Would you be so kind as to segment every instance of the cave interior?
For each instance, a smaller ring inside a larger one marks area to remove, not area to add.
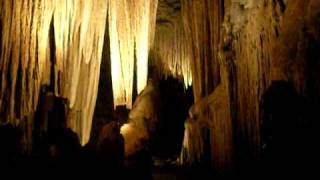
[[[32,174],[61,172],[68,173],[90,172],[115,179],[175,179],[274,178],[279,176],[308,178],[316,175],[319,154],[320,82],[320,0],[0,0],[0,178],[8,170],[16,172],[25,171]]]

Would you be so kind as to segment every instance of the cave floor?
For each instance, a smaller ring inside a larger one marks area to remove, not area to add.
[[[197,169],[192,169],[184,167],[181,166],[174,161],[170,160],[166,160],[156,159],[158,160],[154,160],[154,164],[153,179],[156,180],[186,180],[211,179],[214,177],[213,176],[210,172],[210,171],[199,168]]]

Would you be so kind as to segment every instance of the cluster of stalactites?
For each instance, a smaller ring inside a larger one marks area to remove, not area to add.
[[[176,17],[172,23],[161,24],[157,25],[156,30],[155,41],[154,45],[152,63],[156,66],[161,69],[161,75],[167,76],[171,75],[180,79],[182,79],[185,85],[185,89],[192,85],[192,70],[190,64],[191,58],[192,56],[189,43],[187,40],[182,21],[182,18],[179,12],[179,17]]]
[[[2,117],[6,118],[8,122],[18,124],[20,119],[24,117],[29,116],[35,112],[41,85],[48,84],[54,84],[56,95],[64,97],[69,100],[68,105],[70,109],[70,113],[68,116],[68,125],[79,134],[82,145],[89,140],[92,118],[96,100],[101,59],[106,23],[108,2],[104,0],[35,0],[31,1],[25,0],[0,0],[0,25],[1,29],[0,62],[1,81],[0,90],[0,108]],[[54,74],[54,82],[50,82],[50,74]],[[52,68],[55,72],[50,72]]]
[[[47,52],[49,47],[48,41],[49,39],[48,34],[54,8],[52,3],[39,0],[31,2],[19,0],[15,1],[5,0],[1,0],[0,3],[0,22],[1,32],[0,63],[1,81],[0,90],[0,108],[3,121],[18,124],[19,120],[33,112],[36,108],[40,85],[44,83],[48,83],[47,73],[49,61]]]
[[[114,106],[121,105],[126,105],[127,108],[131,108],[132,104],[132,99],[134,72],[135,64],[137,71],[137,92],[140,93],[146,85],[147,81],[148,67],[148,56],[150,48],[153,43],[154,31],[155,31],[156,13],[158,2],[158,0],[109,0],[109,12],[108,16],[109,20],[110,49],[111,53],[111,68],[113,92],[114,102]]]

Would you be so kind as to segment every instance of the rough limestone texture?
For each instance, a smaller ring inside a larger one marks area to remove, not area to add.
[[[316,105],[319,103],[319,83],[316,77],[319,75],[319,55],[315,52],[319,51],[319,24],[320,2],[316,0],[299,1],[288,1],[278,0],[274,1],[263,0],[259,1],[252,1],[232,2],[226,10],[225,23],[231,26],[231,31],[229,35],[232,39],[230,50],[233,55],[225,60],[232,61],[232,84],[235,107],[233,107],[234,115],[234,126],[237,137],[238,147],[237,151],[238,155],[250,159],[258,159],[261,151],[261,110],[260,105],[262,96],[274,80],[285,80],[293,83],[298,91],[304,95]]]
[[[319,106],[319,78],[320,22],[320,1],[314,0],[234,0],[188,1],[181,1],[185,27],[189,32],[189,40],[194,50],[194,64],[193,79],[194,93],[196,101],[194,106],[200,106],[201,122],[209,120],[211,134],[212,164],[222,171],[236,162],[246,162],[260,159],[262,146],[261,131],[262,119],[261,98],[273,81],[278,80],[284,80],[293,83],[297,91],[306,97],[310,104],[314,114],[319,117],[316,111]],[[219,11],[223,14],[206,17],[202,14],[209,13],[212,7],[219,7],[215,12]],[[208,41],[212,34],[219,36],[218,41]],[[210,71],[205,67],[217,67],[221,73],[213,73],[214,68]],[[216,96],[215,101],[210,102],[206,100]],[[200,27],[208,27],[204,32]],[[203,101],[209,102],[204,106]],[[219,48],[206,48],[211,46]],[[227,88],[219,88],[223,85]],[[217,65],[212,66],[212,62]],[[209,22],[207,26],[205,22]]]
[[[211,155],[210,164],[220,170],[226,170],[232,168],[233,158],[233,132],[231,108],[231,102],[229,80],[228,63],[224,61],[224,55],[219,54],[220,46],[220,41],[222,32],[221,29],[223,21],[224,5],[223,0],[201,1],[194,1],[182,0],[182,15],[187,38],[186,42],[191,48],[192,57],[191,61],[193,84],[193,88],[195,100],[195,104],[190,108],[190,120],[186,120],[186,130],[182,155],[183,161],[189,164],[193,164],[202,159],[208,159],[203,153]],[[193,130],[197,127],[207,130],[201,130],[199,135],[193,137],[189,134],[199,134],[199,130]],[[193,144],[199,144],[198,148]]]

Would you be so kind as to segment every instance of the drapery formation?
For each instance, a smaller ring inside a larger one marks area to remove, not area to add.
[[[132,105],[133,79],[134,77],[135,59],[136,59],[137,79],[137,92],[140,93],[147,83],[148,63],[148,58],[149,50],[153,43],[155,27],[157,4],[158,6],[158,0],[109,0],[110,7],[109,16],[109,30],[111,54],[112,78],[114,102],[114,106],[121,105],[125,105],[130,109]]]
[[[182,20],[181,11],[181,6],[180,1],[176,1],[170,2],[166,0],[161,0],[159,4],[157,16],[157,23],[155,37],[154,46],[151,52],[151,57],[152,56],[150,64],[151,64],[159,69],[159,75],[167,77],[167,76],[171,75],[180,79],[184,82],[186,88],[192,84],[192,75],[190,63],[192,56],[189,43],[187,39]]]
[[[49,34],[49,27],[53,10],[52,6],[41,1],[35,4],[27,1],[9,1],[1,0],[1,9],[0,13],[1,23],[1,48],[0,65],[1,79],[0,106],[2,118],[2,121],[8,121],[18,125],[18,119],[21,119],[36,108],[38,94],[41,83],[47,80],[44,76],[47,62],[46,59],[48,54],[46,54],[48,46],[48,36],[44,36],[45,33]],[[49,15],[46,15],[45,11],[49,11]]]
[[[31,115],[35,112],[41,85],[47,84],[54,84],[54,91],[56,95],[64,97],[69,100],[68,105],[70,109],[68,116],[68,126],[78,133],[82,144],[84,144],[89,140],[93,111],[95,106],[100,68],[100,64],[106,23],[107,1],[103,0],[36,0],[32,1],[24,0],[0,0],[0,23],[1,29],[0,70],[1,74],[0,97],[0,104],[1,116],[3,122],[10,122],[18,125],[19,121]],[[53,76],[54,82],[52,82],[51,76]]]
[[[191,61],[193,84],[193,86],[195,101],[197,101],[206,96],[210,94],[219,83],[220,81],[220,74],[218,58],[218,53],[220,37],[220,29],[223,19],[223,1],[219,0],[211,0],[207,1],[203,0],[198,1],[186,0],[181,0],[182,16],[187,39],[186,41],[190,48],[192,54]]]
[[[24,0],[11,1],[1,0],[0,12],[1,34],[1,53],[0,70],[1,74],[0,99],[1,116],[4,121],[19,124],[19,120],[31,115],[35,112],[41,85],[52,85],[56,96],[68,98],[68,126],[78,133],[83,145],[89,140],[92,118],[96,100],[101,58],[105,34],[106,22],[109,22],[110,49],[111,55],[113,90],[115,105],[126,105],[129,109],[132,104],[132,97],[134,70],[136,57],[137,79],[137,89],[138,93],[145,87],[147,80],[149,49],[153,43],[157,4],[158,0],[116,0],[100,0],[96,1],[90,0],[36,0],[32,1]]]
[[[182,14],[184,28],[186,35],[186,43],[190,46],[192,74],[195,104],[190,108],[192,123],[186,122],[187,126],[194,126],[186,130],[199,127],[201,131],[197,130],[198,137],[187,141],[194,141],[190,144],[184,144],[182,155],[188,156],[185,160],[189,163],[193,163],[199,159],[193,157],[201,157],[205,150],[194,151],[193,144],[202,144],[209,141],[211,143],[206,145],[209,148],[212,165],[219,171],[228,170],[232,169],[233,157],[233,131],[230,95],[229,74],[227,70],[228,64],[219,54],[221,50],[221,30],[224,18],[224,0],[200,0],[196,1],[188,0],[181,0]],[[207,130],[210,134],[209,136],[205,133]],[[183,137],[187,139],[188,137]]]

